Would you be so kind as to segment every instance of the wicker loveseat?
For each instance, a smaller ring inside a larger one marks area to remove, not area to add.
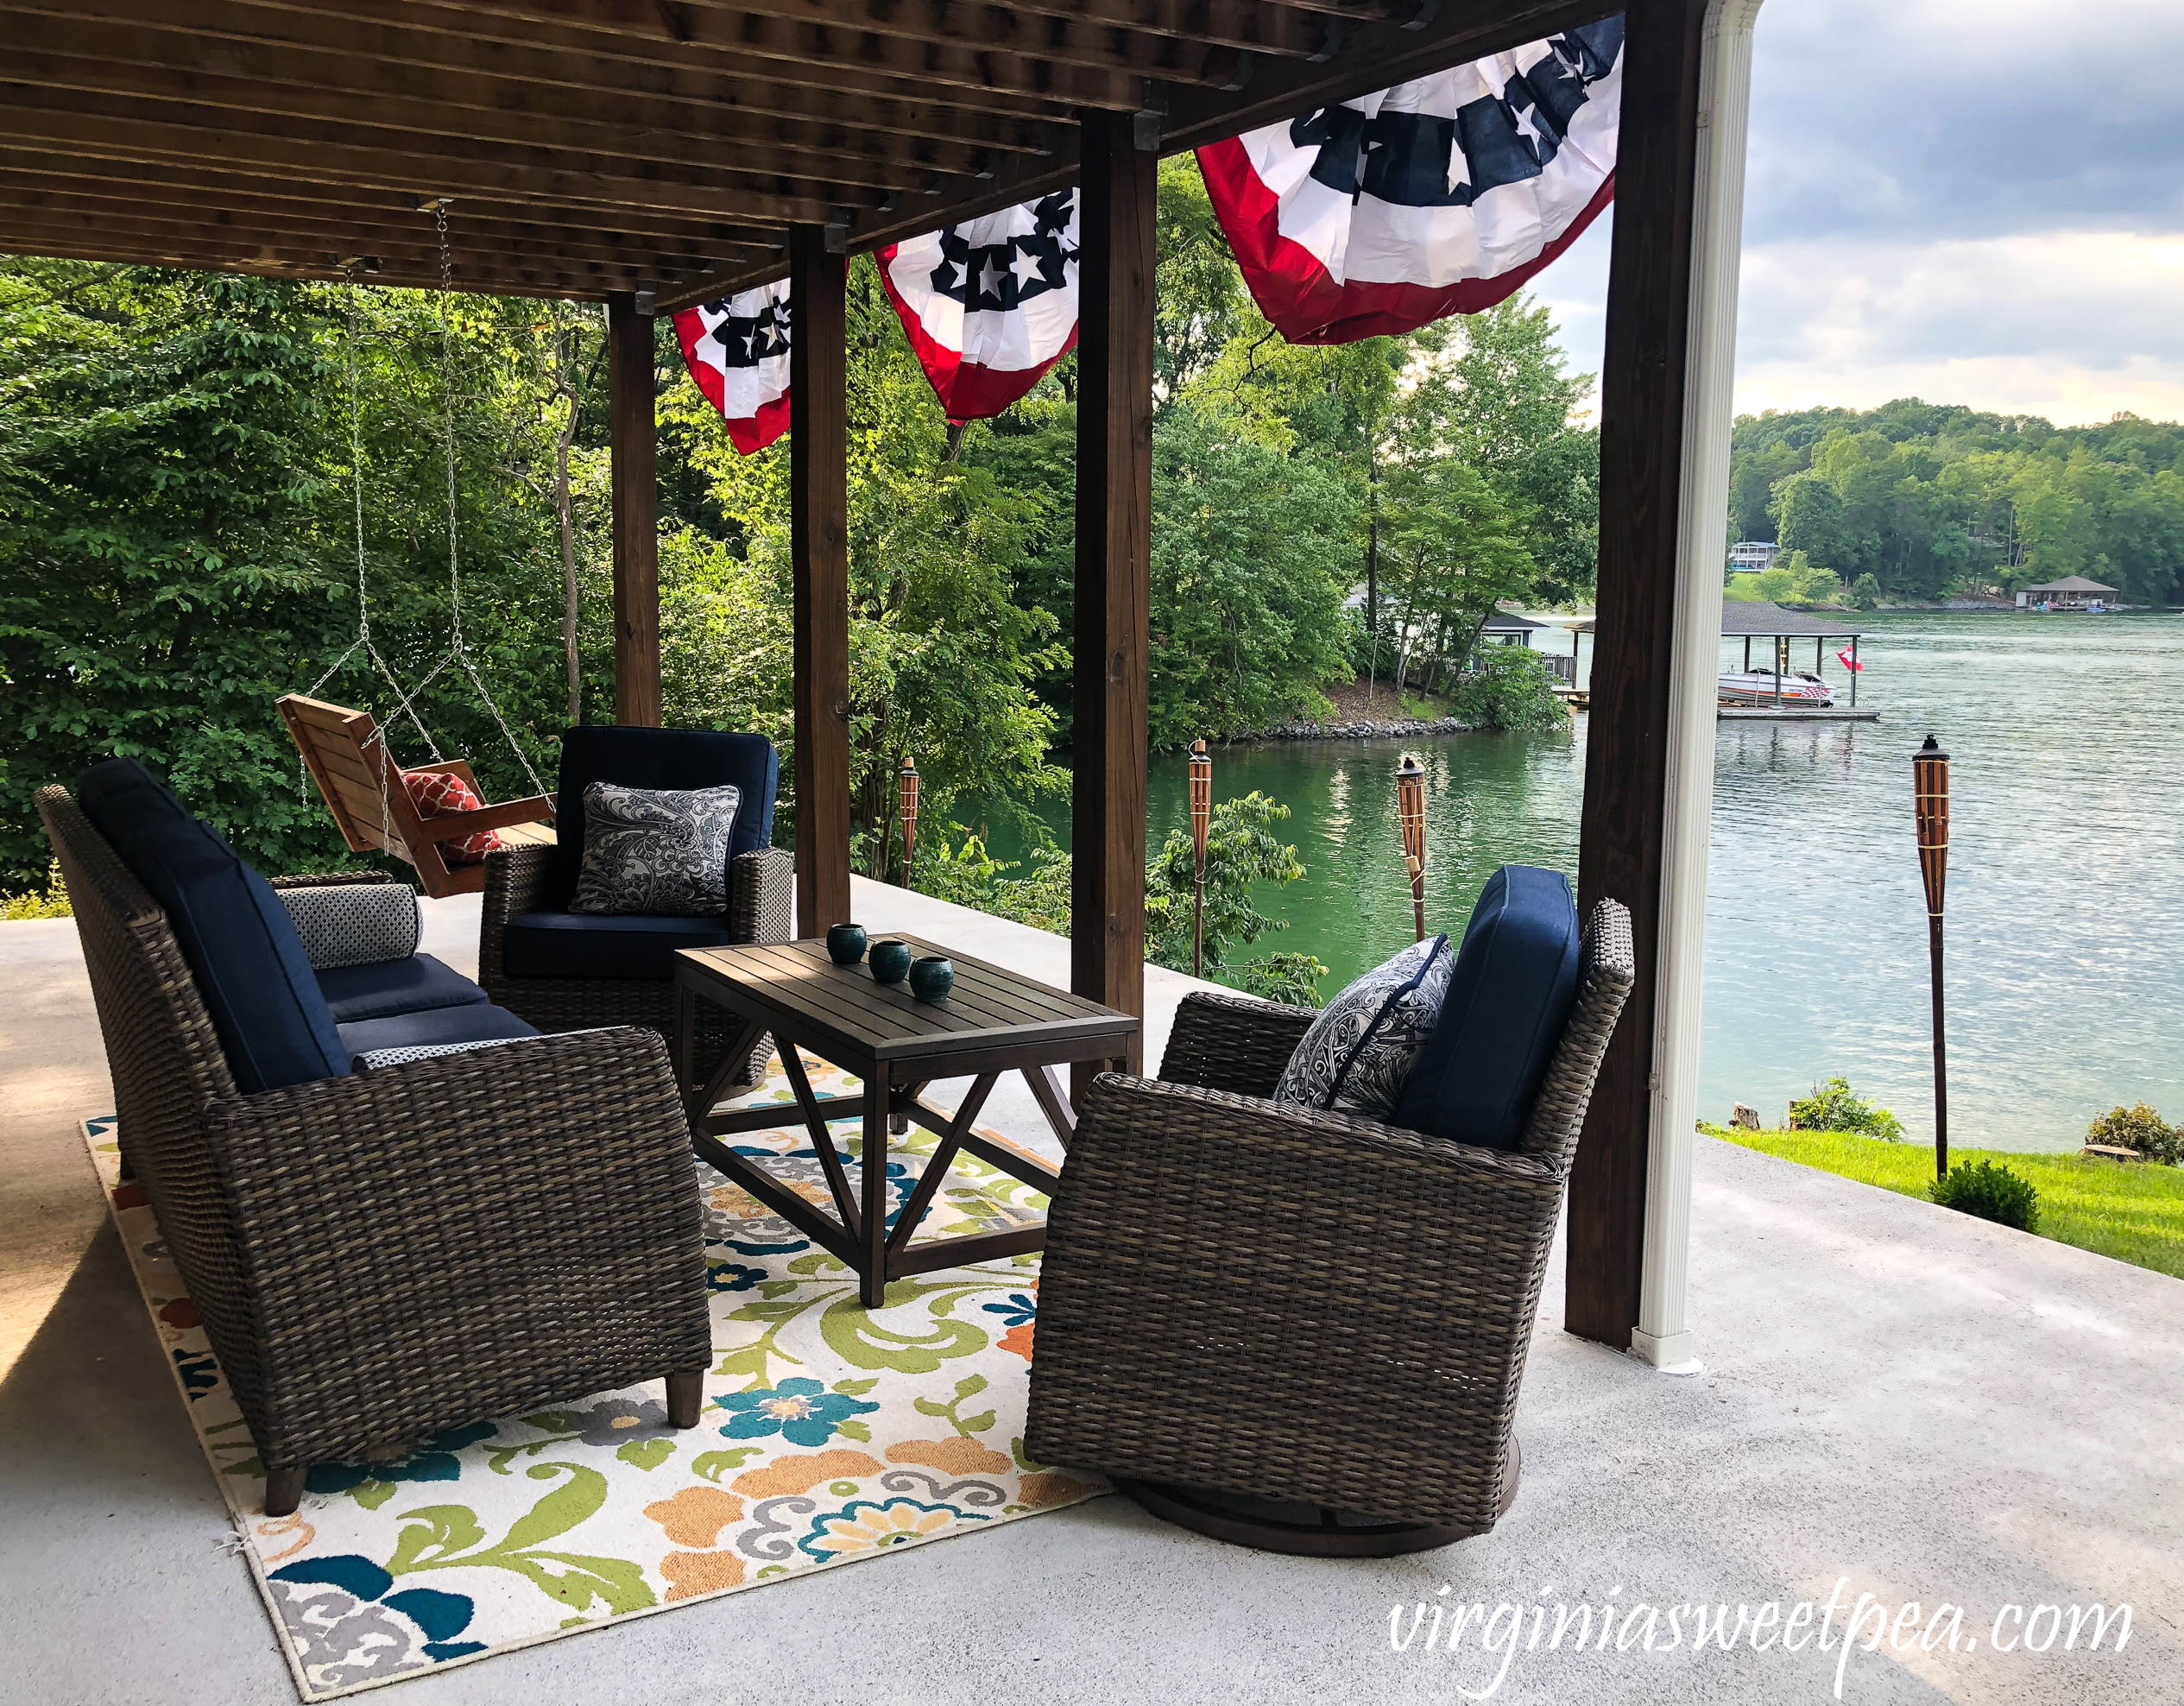
[[[1515,1494],[1518,1467],[1512,1421],[1571,1153],[1599,1065],[1634,976],[1628,912],[1606,900],[1594,909],[1582,940],[1576,997],[1515,1151],[1474,1147],[1348,1115],[1303,1110],[1266,1100],[1315,1014],[1253,1001],[1194,993],[1181,1004],[1158,1081],[1102,1074],[1088,1092],[1048,1223],[1026,1449],[1042,1462],[1105,1471],[1155,1513],[1218,1537],[1276,1550],[1370,1556],[1415,1550],[1489,1531]]]
[[[792,932],[793,856],[770,845],[779,767],[774,748],[759,735],[584,724],[565,733],[559,780],[556,844],[518,846],[487,854],[479,952],[480,981],[492,999],[547,1033],[614,1024],[640,1025],[667,1035],[673,1020],[672,954],[681,948],[787,942]],[[730,851],[729,908],[725,917],[657,919],[579,914],[568,911],[583,862],[585,785],[595,779],[642,788],[694,789],[734,783],[744,791]],[[725,1014],[706,1003],[700,1010],[691,1082],[704,1083],[733,1039]],[[761,1038],[752,1056],[747,1084],[772,1052],[771,1039]]]
[[[267,1471],[267,1514],[293,1512],[313,1463],[383,1458],[443,1428],[666,1376],[671,1422],[694,1426],[710,1354],[701,1226],[685,1122],[661,1040],[638,1028],[401,1051],[426,1057],[245,1093],[170,917],[64,788],[47,787],[37,799],[73,904],[111,1071],[125,1173],[142,1184]]]

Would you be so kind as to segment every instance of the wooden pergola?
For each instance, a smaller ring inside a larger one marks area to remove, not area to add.
[[[660,719],[652,313],[788,276],[794,294],[792,480],[798,911],[800,934],[848,916],[849,890],[844,294],[841,258],[1076,183],[1083,187],[1076,615],[1074,988],[1117,1008],[1143,1012],[1155,159],[1613,14],[1614,0],[8,0],[0,5],[0,251],[332,280],[359,266],[382,284],[439,284],[432,207],[447,199],[459,234],[458,289],[605,301],[609,317],[617,716],[640,724]],[[1602,390],[1599,626],[1581,856],[1581,899],[1612,894],[1633,911],[1641,975],[1593,1102],[1571,1185],[1568,1327],[1669,1366],[1689,1362],[1683,1276],[1732,354],[1750,33],[1759,0],[1628,0],[1624,104]]]

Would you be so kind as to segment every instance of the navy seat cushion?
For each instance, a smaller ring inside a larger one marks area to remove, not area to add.
[[[419,1011],[483,1003],[489,997],[478,984],[457,972],[432,956],[419,953],[405,958],[367,963],[319,970],[316,977],[338,1025]]]
[[[526,1020],[500,1007],[488,1002],[442,1008],[345,1023],[339,1026],[339,1039],[351,1056],[377,1050],[536,1037],[541,1033]]]
[[[135,759],[113,759],[93,767],[79,778],[78,799],[87,818],[167,914],[241,1091],[253,1093],[350,1073],[350,1060],[291,917],[265,879],[240,858],[214,828],[194,817],[167,787]]]
[[[1578,984],[1581,931],[1573,894],[1561,872],[1505,864],[1487,882],[1469,921],[1437,1021],[1398,1106],[1395,1123],[1449,1140],[1512,1151],[1518,1147],[1533,1103],[1568,1018]]]
[[[594,724],[571,727],[564,733],[558,786],[557,838],[548,865],[546,895],[554,911],[565,911],[574,895],[583,864],[586,784],[602,780],[636,789],[688,791],[734,784],[742,795],[728,850],[729,860],[771,845],[779,774],[779,755],[769,740],[754,734]],[[515,974],[512,975],[634,975],[572,973]]]
[[[704,918],[540,912],[511,918],[503,932],[502,970],[510,977],[666,980],[673,976],[673,954],[679,949],[730,945],[733,939],[723,921]]]

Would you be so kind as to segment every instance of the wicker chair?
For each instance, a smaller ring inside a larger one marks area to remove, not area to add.
[[[1515,1494],[1518,1462],[1512,1421],[1570,1158],[1597,1070],[1635,974],[1628,912],[1603,900],[1585,930],[1579,992],[1517,1152],[1474,1148],[1354,1116],[1297,1109],[1266,1100],[1313,1014],[1247,1000],[1195,994],[1182,1002],[1158,1081],[1101,1074],[1089,1091],[1048,1223],[1026,1449],[1041,1462],[1103,1470],[1155,1513],[1222,1539],[1280,1551],[1372,1557],[1417,1550],[1490,1531]]]
[[[687,919],[693,926],[725,924],[725,938],[735,944],[776,944],[792,939],[794,856],[770,845],[776,766],[772,749],[758,737],[695,731],[584,725],[565,735],[559,792],[562,830],[558,844],[515,846],[486,856],[478,977],[491,1000],[548,1033],[616,1024],[643,1026],[673,1041],[674,986],[672,976],[622,976],[511,974],[508,948],[510,922],[565,908],[576,883],[584,831],[583,781],[603,775],[636,786],[685,788],[740,780],[746,787],[746,817],[735,845],[748,849],[730,860],[728,914],[724,920]],[[735,1021],[720,1008],[701,1003],[694,1061],[680,1063],[701,1084],[716,1069],[734,1039]],[[733,1090],[756,1080],[773,1049],[771,1038],[761,1037]],[[750,767],[753,753],[763,753],[764,764],[738,770],[737,761]],[[709,946],[723,939],[718,928],[699,941]]]
[[[658,1037],[630,1028],[528,1039],[247,1096],[241,1094],[167,917],[62,788],[47,787],[37,799],[73,904],[110,1065],[125,1167],[144,1187],[267,1470],[267,1514],[293,1512],[312,1463],[381,1458],[445,1427],[666,1376],[670,1421],[695,1425],[710,1352],[699,1204],[677,1084]]]

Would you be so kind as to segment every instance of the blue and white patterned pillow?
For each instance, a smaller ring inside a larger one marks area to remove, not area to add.
[[[694,790],[648,790],[594,780],[585,785],[583,861],[570,911],[581,913],[665,916],[704,916],[723,914],[728,908],[730,845],[742,793],[735,785]]]
[[[1455,963],[1444,934],[1415,945],[1348,984],[1327,1005],[1294,1052],[1272,1095],[1278,1103],[1389,1120],[1439,1016]]]

